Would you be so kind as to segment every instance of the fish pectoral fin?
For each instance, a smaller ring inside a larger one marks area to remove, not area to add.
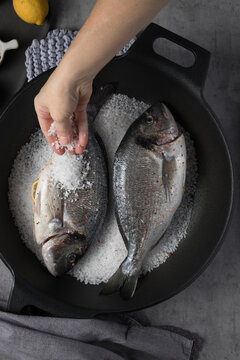
[[[171,189],[173,185],[174,181],[174,176],[176,171],[177,165],[175,156],[169,156],[167,153],[163,152],[162,155],[163,159],[162,172],[163,185],[165,190],[166,198],[167,202],[169,202],[171,198]]]

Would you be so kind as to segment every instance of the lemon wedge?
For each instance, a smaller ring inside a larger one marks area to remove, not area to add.
[[[37,187],[39,180],[39,178],[37,179],[32,183],[31,190],[31,197],[34,204],[35,202],[35,196]]]

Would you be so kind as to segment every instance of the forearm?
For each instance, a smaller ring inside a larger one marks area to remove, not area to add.
[[[84,81],[84,76],[87,80],[93,79],[96,75],[133,36],[151,21],[151,20],[169,0],[98,0],[88,18],[60,63],[59,70],[62,74],[66,74],[69,80],[75,82]]]
[[[63,154],[66,148],[58,149],[54,144],[59,141],[64,146],[70,143],[73,136],[72,131],[72,126],[69,120],[74,113],[75,124],[78,131],[78,136],[73,153],[81,154],[87,143],[88,123],[86,108],[92,92],[92,81],[97,74],[115,55],[125,44],[145,26],[151,21],[151,20],[169,0],[98,0],[95,5],[90,15],[62,59],[59,65],[52,74],[35,99],[35,107],[41,128],[49,143],[58,154]],[[49,135],[48,130],[54,120],[56,124],[57,135]]]

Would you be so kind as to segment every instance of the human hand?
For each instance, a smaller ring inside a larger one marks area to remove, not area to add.
[[[98,73],[132,37],[150,21],[156,14],[169,0],[125,0],[114,2],[110,0],[97,0],[95,5],[85,23],[82,27],[66,52],[57,68],[52,74],[35,99],[35,108],[41,128],[49,143],[57,154],[63,154],[65,150],[64,147],[59,149],[59,145],[58,141],[64,146],[70,143],[74,135],[72,124],[70,120],[73,114],[75,118],[74,126],[76,127],[77,138],[72,153],[82,153],[87,143],[88,135],[88,128],[86,108],[92,92],[92,81]],[[50,136],[48,132],[54,120],[58,136],[54,135]]]
[[[34,103],[40,126],[48,142],[55,152],[60,155],[64,153],[67,145],[71,143],[72,144],[70,154],[81,154],[86,146],[88,139],[88,125],[86,109],[92,92],[92,78],[80,78],[76,81],[71,79],[70,76],[65,76],[65,71],[59,66],[52,74],[35,98]],[[54,120],[57,134],[50,134],[49,130]]]

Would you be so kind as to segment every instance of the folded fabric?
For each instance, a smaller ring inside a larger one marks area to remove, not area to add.
[[[14,280],[12,275],[10,271],[0,258],[0,310],[6,310],[7,305],[8,301],[9,295],[14,284]]]
[[[136,320],[125,316],[109,316],[105,319],[79,319],[61,318],[18,315],[0,312],[0,355],[8,358],[12,360],[67,360],[65,359],[78,360],[121,360],[125,359],[138,360],[186,360],[195,359],[196,352],[194,349],[199,342],[197,338],[189,334],[182,335],[168,329],[145,326],[140,325]]]
[[[26,58],[25,64],[26,68],[27,77],[28,81],[32,80],[33,78],[50,69],[58,65],[77,33],[78,32],[68,29],[56,29],[49,32],[46,38],[39,41],[34,39],[32,43],[25,52]],[[136,40],[135,36],[129,43],[124,46],[124,48],[117,53],[116,56],[119,56],[125,53],[132,45]]]

